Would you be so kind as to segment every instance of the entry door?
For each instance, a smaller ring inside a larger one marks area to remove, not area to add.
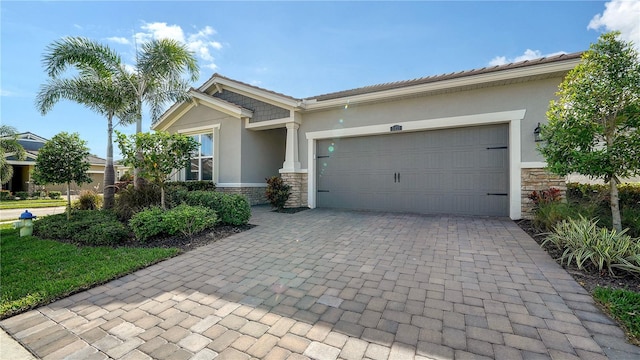
[[[317,206],[322,207],[364,210],[444,214],[508,216],[508,125],[492,125],[473,127],[359,137],[321,140],[317,142]]]

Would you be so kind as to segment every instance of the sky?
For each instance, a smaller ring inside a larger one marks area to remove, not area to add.
[[[0,123],[14,127],[20,132],[31,132],[48,139],[60,132],[78,132],[94,155],[106,157],[106,119],[79,104],[63,100],[44,116],[34,106],[36,93],[48,79],[41,62],[48,45],[67,36],[83,36],[109,46],[119,53],[126,64],[134,64],[135,45],[150,39],[168,37],[184,42],[197,58],[201,77],[191,85],[198,87],[215,73],[297,98],[301,98],[371,85],[480,68],[564,53],[584,51],[604,32],[615,30],[622,31],[622,38],[640,45],[640,0],[582,1],[413,1],[408,2],[362,1],[283,1],[49,1],[20,1],[2,0],[0,6]],[[150,131],[150,114],[145,111],[142,131]],[[115,128],[126,134],[135,133],[135,124]],[[115,159],[119,158],[119,150],[115,147]]]

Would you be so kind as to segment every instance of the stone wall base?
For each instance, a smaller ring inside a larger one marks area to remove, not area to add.
[[[266,187],[222,187],[216,188],[216,191],[224,193],[233,194],[240,194],[245,196],[251,205],[256,205],[267,204],[268,202],[265,195]]]
[[[562,195],[562,200],[566,199],[566,178],[553,174],[542,168],[527,168],[521,170],[521,179],[522,183],[521,192],[522,205],[521,206],[523,219],[532,219],[534,216],[534,202],[527,197],[534,191],[540,192],[553,187],[559,189]]]
[[[288,200],[285,205],[286,208],[308,207],[308,200],[307,192],[308,186],[308,174],[299,172],[292,172],[290,173],[280,173],[283,182],[291,186],[291,194]]]

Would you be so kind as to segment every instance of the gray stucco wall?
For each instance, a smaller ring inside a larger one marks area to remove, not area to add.
[[[265,183],[265,177],[276,176],[280,173],[278,171],[282,166],[285,158],[286,136],[286,129],[277,129],[258,131],[242,129],[242,169],[241,178],[243,183]]]
[[[224,90],[223,92],[213,94],[214,97],[233,103],[249,110],[253,111],[253,116],[250,120],[251,123],[283,118],[288,118],[290,115],[290,111],[286,109],[255,99],[244,96],[228,90]]]
[[[305,133],[316,131],[409,121],[443,118],[447,117],[526,109],[526,114],[521,124],[521,162],[543,161],[542,156],[537,152],[533,132],[538,122],[546,123],[546,111],[550,100],[554,98],[558,84],[562,81],[561,77],[546,79],[513,84],[489,87],[458,92],[416,97],[405,99],[363,104],[349,104],[349,106],[314,112],[305,113],[299,130],[300,160],[302,168],[307,168],[307,141]]]

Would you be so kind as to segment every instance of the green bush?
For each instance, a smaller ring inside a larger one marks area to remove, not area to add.
[[[622,209],[621,213],[622,227],[628,229],[628,234],[633,237],[636,237],[640,238],[640,208],[633,208],[630,207]]]
[[[290,196],[291,186],[287,184],[285,184],[281,177],[274,176],[270,178],[266,178],[267,186],[266,192],[265,194],[267,199],[273,207],[279,210],[283,209],[286,203]]]
[[[79,200],[74,201],[72,205],[72,209],[83,210],[96,210],[102,207],[103,200],[102,196],[92,191],[82,191],[78,199]]]
[[[164,212],[161,223],[169,235],[175,235],[179,233],[189,237],[208,228],[213,228],[216,224],[218,219],[215,211],[211,209],[201,206],[192,206],[184,204]]]
[[[184,204],[169,210],[163,210],[158,207],[154,207],[135,213],[129,222],[129,224],[137,239],[141,241],[147,241],[154,237],[162,235],[172,235],[181,234],[187,236],[191,236],[196,233],[215,226],[217,222],[217,216],[214,210],[200,206],[191,206]]]
[[[236,194],[229,194],[207,191],[179,191],[174,193],[173,200],[179,203],[185,203],[192,206],[202,206],[214,210],[217,214],[221,224],[238,226],[247,224],[251,216],[251,209],[246,197]]]
[[[59,191],[49,191],[48,194],[49,198],[52,199],[61,199],[61,197],[62,193]]]
[[[129,238],[129,231],[117,218],[114,212],[98,210],[88,210],[86,211],[73,211],[71,215],[71,219],[67,221],[66,214],[60,214],[45,216],[34,222],[34,235],[44,238],[62,240],[69,240],[81,245],[115,245],[125,243]]]
[[[182,188],[188,191],[216,191],[216,184],[211,181],[176,181],[172,182],[167,182],[167,188]]]
[[[8,190],[1,190],[0,193],[0,201],[8,200],[12,200],[13,198],[10,191]]]
[[[593,184],[567,183],[567,195],[568,199],[581,202],[602,203],[603,206],[609,206],[610,196],[610,189],[608,184]],[[640,183],[624,183],[618,185],[619,199],[621,208],[631,207],[636,208],[640,208]]]
[[[160,189],[157,185],[146,183],[138,190],[136,190],[133,185],[129,185],[125,188],[117,192],[115,199],[114,211],[122,221],[128,221],[134,214],[147,208],[160,205],[161,194]]]
[[[19,191],[15,193],[15,196],[21,199],[22,200],[28,199],[30,197],[29,192],[23,191]]]
[[[142,241],[146,241],[149,239],[164,233],[165,229],[163,222],[163,216],[164,210],[159,207],[152,207],[138,212],[133,215],[129,221],[129,226],[138,240]]]
[[[581,210],[584,211],[588,208],[579,209],[571,204],[558,202],[551,202],[549,203],[539,204],[535,211],[532,223],[537,230],[543,232],[551,231],[558,223],[576,216],[578,216],[577,212]]]
[[[550,244],[563,251],[562,255],[559,260],[563,264],[571,265],[573,263],[581,270],[586,267],[593,267],[599,271],[607,270],[612,275],[616,275],[614,270],[620,270],[632,273],[640,273],[640,242],[626,234],[626,230],[620,231],[597,227],[597,220],[590,220],[580,216],[580,219],[571,219],[563,221],[556,225],[553,232],[547,236],[542,245]]]

